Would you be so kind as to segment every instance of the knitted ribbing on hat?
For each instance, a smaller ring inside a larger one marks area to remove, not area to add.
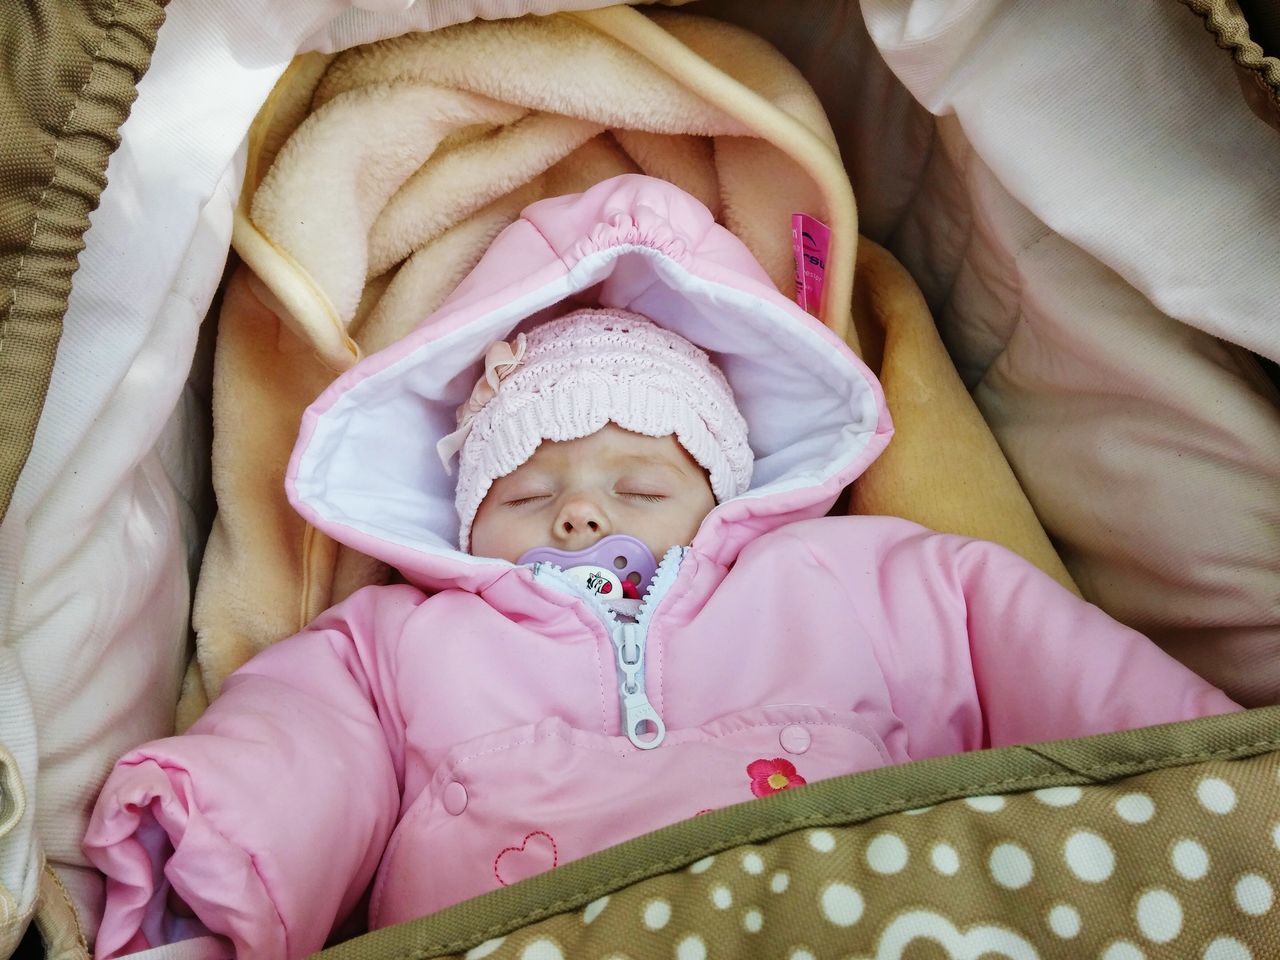
[[[468,551],[471,527],[477,511],[493,482],[526,462],[543,440],[566,441],[591,435],[610,422],[635,433],[658,437],[672,435],[707,473],[717,503],[748,490],[755,458],[747,442],[747,427],[724,375],[698,346],[639,315],[620,309],[581,309],[529,330],[519,362],[505,371],[493,394],[478,411],[460,407],[460,423],[470,417],[470,431],[461,447],[456,506],[460,522],[460,549]]]

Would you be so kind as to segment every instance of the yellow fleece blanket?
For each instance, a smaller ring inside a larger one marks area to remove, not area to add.
[[[854,200],[829,124],[812,90],[795,68],[767,43],[737,27],[679,12],[644,14],[625,6],[583,13],[472,23],[359,47],[338,56],[306,55],[290,66],[255,123],[233,243],[241,259],[223,297],[215,361],[213,470],[219,510],[203,562],[194,614],[198,648],[179,705],[179,728],[196,719],[231,671],[265,646],[290,634],[356,588],[390,575],[375,562],[336,545],[305,525],[284,501],[283,476],[302,410],[338,372],[418,326],[469,271],[498,232],[534,199],[577,192],[607,177],[633,171],[664,178],[693,194],[745,242],[783,292],[794,291],[790,214],[809,213],[832,227],[821,319],[865,352],[881,377],[898,432],[886,454],[856,486],[852,509],[905,516],[935,528],[1002,541],[1069,585],[1069,579],[949,361],[912,279],[884,250],[858,238]]]

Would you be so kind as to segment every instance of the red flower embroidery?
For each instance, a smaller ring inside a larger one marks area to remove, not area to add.
[[[794,765],[788,760],[781,758],[775,758],[771,760],[758,759],[749,764],[746,769],[751,781],[751,791],[755,797],[764,797],[788,789],[806,784],[806,780],[798,774]]]

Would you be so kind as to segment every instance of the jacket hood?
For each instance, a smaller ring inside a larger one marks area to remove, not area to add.
[[[695,551],[727,567],[749,541],[783,524],[825,514],[846,484],[863,472],[885,446],[892,431],[880,384],[841,340],[778,291],[742,242],[719,224],[699,201],[663,180],[627,174],[601,183],[583,193],[536,202],[498,236],[475,268],[441,307],[405,338],[360,362],[336,379],[306,410],[285,479],[288,498],[305,520],[341,543],[391,564],[419,588],[482,590],[513,568],[507,561],[467,555],[457,549],[459,523],[454,504],[455,482],[436,454],[437,441],[455,429],[455,413],[481,374],[488,345],[580,306],[612,306],[640,313],[703,348],[725,373],[747,424],[755,462],[751,489],[717,506],[704,521],[692,545]]]

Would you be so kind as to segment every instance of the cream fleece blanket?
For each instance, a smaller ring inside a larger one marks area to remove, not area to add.
[[[859,331],[871,347],[899,431],[887,454],[859,486],[853,506],[861,512],[893,513],[943,529],[1003,541],[1069,584],[1068,578],[945,355],[915,285],[891,257],[868,243],[858,249],[854,201],[829,125],[813,92],[794,67],[765,42],[735,27],[682,13],[642,14],[626,6],[584,13],[467,24],[357,48],[337,56],[299,57],[281,81],[256,122],[233,242],[243,262],[228,285],[221,314],[215,365],[214,481],[219,507],[196,594],[197,657],[187,675],[178,721],[184,729],[218,691],[226,675],[263,647],[300,629],[327,606],[389,572],[309,529],[284,502],[283,475],[302,410],[339,370],[404,335],[426,317],[465,276],[497,233],[534,199],[579,191],[619,173],[639,172],[668,179],[700,199],[745,242],[783,292],[794,289],[789,216],[809,212],[833,228],[821,319],[856,345]],[[856,248],[859,295],[852,296]]]

